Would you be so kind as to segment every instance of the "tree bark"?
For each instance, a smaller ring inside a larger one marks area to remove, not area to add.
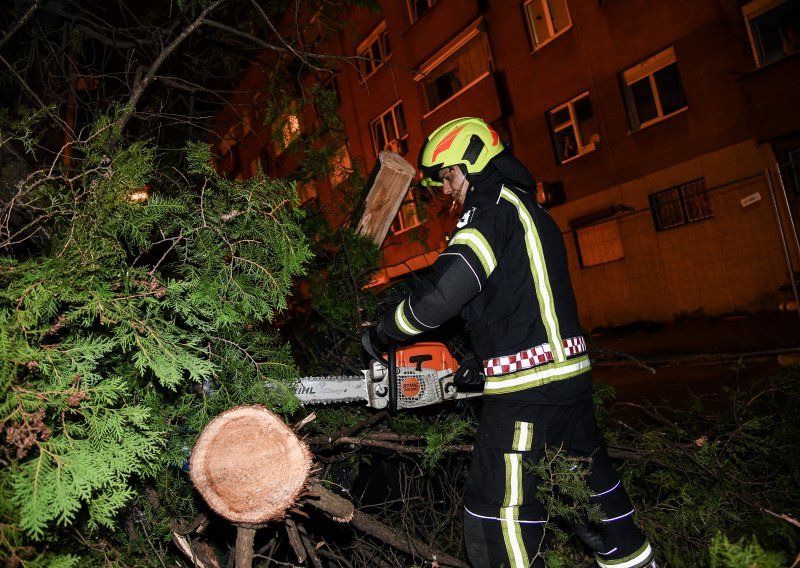
[[[239,526],[237,529],[237,534],[235,550],[235,568],[251,568],[252,564],[254,539],[256,531],[256,527],[244,526]]]

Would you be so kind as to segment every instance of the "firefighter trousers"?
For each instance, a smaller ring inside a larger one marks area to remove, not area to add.
[[[593,402],[588,394],[569,404],[547,405],[485,399],[465,494],[464,532],[468,557],[474,568],[513,568],[544,567],[543,554],[552,514],[536,493],[541,489],[558,494],[558,488],[542,481],[532,466],[545,460],[566,459],[566,467],[585,467],[590,503],[599,503],[603,521],[591,524],[573,520],[568,526],[593,552],[599,567],[642,568],[653,562],[653,552],[647,539],[634,521],[634,508],[609,458],[595,418]]]

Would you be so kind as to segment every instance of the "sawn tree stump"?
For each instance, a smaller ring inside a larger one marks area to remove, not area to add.
[[[249,568],[252,564],[254,536],[257,528],[271,521],[284,518],[287,511],[300,501],[326,513],[335,521],[349,524],[400,550],[443,566],[466,568],[466,564],[425,544],[398,532],[354,507],[350,501],[334,494],[315,479],[311,479],[312,456],[306,445],[282,419],[262,406],[239,406],[222,413],[211,421],[197,439],[190,460],[190,476],[195,486],[213,510],[237,526],[236,568]]]
[[[237,526],[236,567],[251,567],[255,529],[270,521],[283,518],[287,509],[293,505],[306,484],[312,464],[312,457],[307,447],[284,422],[281,418],[262,406],[239,406],[222,413],[209,422],[197,440],[190,457],[190,476],[194,485],[214,511]]]

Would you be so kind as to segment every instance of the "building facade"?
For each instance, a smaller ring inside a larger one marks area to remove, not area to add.
[[[800,175],[800,0],[381,0],[381,10],[352,9],[346,29],[325,47],[353,59],[341,65],[335,79],[348,143],[341,150],[344,163],[360,162],[369,171],[381,150],[395,150],[414,165],[424,137],[443,122],[461,116],[478,116],[489,122],[541,183],[536,194],[562,228],[584,326],[591,328],[645,319],[665,321],[687,314],[710,314],[775,309],[780,302],[791,299],[790,273],[800,270],[796,225]],[[457,218],[445,198],[413,185],[383,246],[384,269],[377,282],[384,285],[430,265],[444,246]],[[316,198],[336,202],[335,180],[321,182]]]

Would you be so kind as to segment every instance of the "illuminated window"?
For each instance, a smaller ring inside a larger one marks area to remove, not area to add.
[[[277,156],[284,152],[289,146],[293,142],[300,136],[300,122],[296,113],[294,100],[291,102],[290,108],[283,112],[273,124],[273,135],[275,155]]]
[[[357,51],[359,69],[364,80],[380,68],[392,53],[388,34],[385,21],[384,21],[358,46]]]
[[[586,267],[598,265],[622,259],[624,256],[617,219],[575,229],[575,235],[580,265]]]
[[[283,136],[283,142],[285,147],[288,147],[292,142],[298,138],[300,131],[300,126],[298,117],[294,114],[290,114],[287,118],[282,128]]]
[[[622,72],[623,90],[628,109],[631,128],[637,130],[671,116],[686,108],[687,104],[675,56],[674,48],[671,47]]]
[[[407,0],[407,3],[412,24],[414,23],[434,5],[436,4],[438,0]]]
[[[742,8],[750,42],[757,66],[762,66],[781,59],[795,52],[800,50],[800,0],[755,0],[746,4]]]
[[[408,136],[403,110],[402,103],[398,102],[370,123],[370,128],[372,136],[373,150],[376,156],[381,151],[392,151],[401,154],[405,154],[408,150],[406,141]]]
[[[410,189],[403,201],[397,215],[390,228],[390,233],[394,235],[420,225],[418,210],[413,191]]]
[[[597,122],[588,92],[577,96],[565,103],[548,112],[548,119],[550,124],[557,160],[562,163],[595,150],[600,138]]]
[[[491,57],[486,33],[477,25],[472,25],[421,67],[421,73],[414,79],[421,82],[423,86],[428,110],[432,110],[470,87],[488,74],[492,68]]]
[[[539,48],[571,27],[571,21],[566,0],[527,0],[524,5],[524,10],[530,35],[535,50]]]
[[[659,231],[691,223],[712,217],[711,205],[704,179],[700,179],[649,195],[649,199],[655,227]]]
[[[342,145],[331,158],[328,163],[329,180],[331,187],[336,187],[346,180],[352,172],[352,167],[350,155],[346,145]]]

